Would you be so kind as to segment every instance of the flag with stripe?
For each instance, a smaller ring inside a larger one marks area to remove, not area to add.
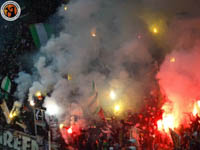
[[[52,29],[50,25],[49,24],[39,23],[37,24],[30,25],[30,31],[35,44],[37,48],[39,48],[43,45],[46,44],[46,43],[51,36],[53,32],[52,33]]]
[[[3,78],[5,79],[2,80],[1,86],[1,90],[2,88],[5,92],[10,93],[11,87],[11,81],[10,80],[7,76]]]

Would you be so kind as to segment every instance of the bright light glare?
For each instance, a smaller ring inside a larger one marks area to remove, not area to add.
[[[152,30],[153,33],[156,34],[159,32],[157,27],[153,27]]]
[[[31,100],[30,103],[31,106],[35,106],[35,104],[33,100]]]
[[[116,98],[116,94],[112,89],[110,92],[110,98],[113,100],[117,99]]]
[[[96,33],[91,33],[92,38],[93,37],[96,37]]]
[[[200,100],[199,101],[198,99],[197,104],[200,109]]]
[[[47,110],[47,114],[52,115],[57,115],[59,113],[59,109],[58,105],[54,102],[48,102],[46,105]]]
[[[64,6],[64,10],[67,11],[68,9],[68,7],[66,6]]]
[[[68,134],[72,134],[72,128],[71,127],[67,130]]]
[[[10,113],[9,116],[9,118],[13,119],[12,118],[14,117],[12,113]]]
[[[97,36],[96,33],[96,28],[93,28],[90,33],[92,37],[96,37]]]
[[[170,62],[173,63],[176,61],[175,57],[171,57],[173,58],[170,58]]]
[[[65,125],[61,123],[59,126],[61,130],[64,126]]]
[[[119,112],[120,110],[120,105],[115,105],[114,110],[116,111],[114,112]]]
[[[158,120],[157,123],[158,130],[161,131],[169,132],[170,127],[172,129],[176,128],[175,127],[175,123],[174,116],[172,114],[168,114],[164,116],[162,120]]]
[[[38,91],[34,94],[38,97],[41,97],[42,95],[43,94],[39,91]]]
[[[158,120],[157,123],[158,130],[162,131],[163,127],[163,123],[162,120]]]

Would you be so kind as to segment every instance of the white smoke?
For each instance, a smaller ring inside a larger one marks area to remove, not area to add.
[[[108,105],[105,96],[105,91],[109,91],[111,87],[117,89],[121,98],[128,109],[132,109],[136,111],[142,103],[143,94],[150,88],[152,82],[151,79],[152,75],[150,72],[153,66],[151,56],[148,51],[148,45],[144,43],[145,39],[138,39],[136,35],[142,33],[143,27],[142,22],[136,14],[129,12],[138,10],[138,4],[132,5],[134,2],[125,3],[122,1],[108,0],[84,0],[86,1],[77,0],[68,4],[68,10],[66,11],[61,7],[57,14],[63,18],[61,23],[63,28],[58,37],[52,37],[45,46],[40,49],[40,54],[34,66],[37,73],[32,75],[34,80],[32,85],[29,89],[29,100],[31,100],[34,93],[39,90],[50,95],[45,102],[45,106],[47,106],[49,100],[54,102],[60,107],[63,112],[61,116],[66,115],[69,110],[69,105],[71,102],[84,103],[90,95],[92,89],[91,84],[94,79],[99,93],[99,98],[102,105]],[[72,80],[69,82],[66,78],[67,73],[72,75]],[[95,32],[95,36],[91,36],[91,32]],[[72,95],[75,90],[75,96]],[[19,82],[19,87],[21,86]]]
[[[32,84],[32,80],[31,75],[28,74],[24,72],[20,72],[18,75],[19,77],[15,79],[15,82],[18,84],[17,89],[15,93],[15,96],[17,96],[21,102],[24,100],[26,93],[27,95],[28,90]]]

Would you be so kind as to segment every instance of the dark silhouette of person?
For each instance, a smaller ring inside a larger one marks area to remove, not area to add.
[[[7,12],[6,16],[9,17],[14,17],[16,15],[14,9],[15,11],[15,7],[13,6],[8,9],[8,7],[6,8]]]

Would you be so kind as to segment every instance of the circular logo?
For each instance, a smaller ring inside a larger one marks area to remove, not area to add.
[[[21,13],[21,9],[18,3],[14,1],[7,1],[2,5],[1,10],[1,14],[4,19],[8,21],[14,21],[19,18],[19,17]]]

